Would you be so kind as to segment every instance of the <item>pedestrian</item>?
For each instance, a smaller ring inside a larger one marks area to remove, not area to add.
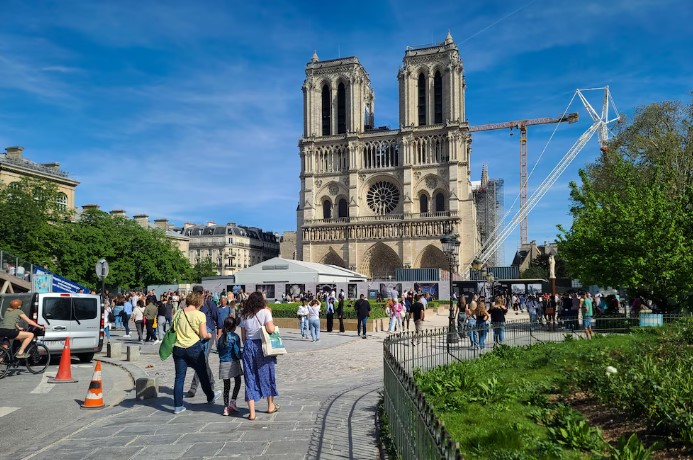
[[[371,307],[369,303],[365,298],[364,294],[361,294],[359,300],[355,303],[355,308],[357,315],[357,334],[362,336],[363,340],[367,338],[366,332],[367,330],[367,321],[370,315]]]
[[[411,341],[412,345],[417,345],[420,341],[420,334],[423,321],[425,317],[425,312],[424,305],[420,301],[421,296],[417,294],[417,298],[411,308],[411,312],[413,317],[415,331]]]
[[[537,322],[537,315],[538,305],[537,301],[533,295],[529,295],[526,301],[526,307],[529,315],[530,323],[531,330]],[[493,317],[492,320],[493,323]]]
[[[207,403],[215,403],[221,392],[214,392],[206,372],[207,362],[201,340],[209,339],[210,335],[208,331],[205,315],[199,311],[203,300],[202,292],[193,291],[185,298],[185,305],[179,312],[174,319],[173,325],[176,332],[176,340],[173,350],[173,356],[175,368],[174,399],[174,414],[178,414],[186,410],[183,404],[183,395],[186,372],[190,366],[200,377],[200,385],[207,398]]]
[[[403,324],[403,330],[410,331],[410,320],[412,316],[411,309],[414,302],[413,294],[411,290],[409,290],[406,295],[404,303],[404,316],[402,320]]]
[[[299,305],[297,311],[297,315],[299,322],[299,328],[302,338],[307,338],[308,336],[309,325],[308,318],[308,313],[309,313],[307,305],[306,306],[307,301],[305,297],[301,297],[301,305]]]
[[[147,296],[150,301],[146,306],[144,312],[144,324],[146,328],[146,335],[145,342],[154,342],[154,345],[158,343],[156,336],[156,332],[155,326],[158,313],[158,307],[155,302],[156,302],[155,297]]]
[[[456,318],[457,328],[457,333],[460,339],[464,339],[466,334],[467,324],[467,317],[466,313],[467,307],[467,300],[465,295],[461,294],[458,299],[456,311],[453,313]]]
[[[218,322],[217,308],[208,292],[204,292],[202,285],[195,285],[191,291],[200,293],[203,297],[202,304],[199,311],[205,315],[205,322],[209,335],[208,339],[202,339],[202,345],[205,355],[206,369],[208,377],[212,390],[215,390],[215,382],[212,371],[209,365],[209,355],[212,345],[215,341],[217,335],[216,331]],[[200,379],[200,377],[196,372],[191,384],[190,388],[186,394],[186,397],[191,398],[195,396]]]
[[[342,291],[341,290],[336,310],[336,314],[339,321],[339,333],[345,333],[344,316],[344,307],[345,299]]]
[[[335,297],[329,296],[326,302],[326,328],[327,332],[332,332],[333,328],[334,317],[335,309]]]
[[[222,415],[227,416],[237,411],[237,397],[240,389],[242,372],[241,359],[240,338],[235,332],[237,323],[235,317],[228,316],[224,318],[221,334],[217,342],[219,358],[219,377],[223,382],[223,393],[224,409]],[[229,401],[230,381],[233,377],[234,381],[234,386],[231,399]]]
[[[490,314],[492,328],[494,333],[494,346],[504,343],[504,332],[506,320],[505,316],[508,310],[506,306],[502,304],[503,303],[498,297],[494,302],[493,306],[488,311],[489,316]]]
[[[485,298],[481,297],[479,302],[475,313],[476,323],[475,325],[478,338],[478,342],[477,349],[484,349],[485,345],[485,341],[488,331],[488,326],[487,322],[490,317],[486,307]]]
[[[164,333],[169,329],[171,325],[174,312],[174,306],[170,295],[168,295],[166,299],[165,308],[165,326]],[[163,336],[161,336],[160,340],[163,340]]]
[[[241,320],[240,324],[243,343],[242,359],[245,384],[245,399],[248,403],[249,411],[248,420],[252,421],[256,419],[255,402],[263,398],[267,398],[267,413],[271,414],[279,411],[280,406],[275,403],[275,397],[279,395],[277,390],[275,374],[276,357],[272,356],[268,357],[264,356],[262,349],[262,326],[270,335],[275,329],[271,312],[266,306],[266,302],[262,294],[258,292],[253,292],[244,303],[240,314]]]
[[[129,324],[134,308],[136,304],[134,305],[128,300],[123,302],[123,309],[121,313],[122,322],[125,329],[125,333],[124,338],[131,338]]]
[[[145,300],[139,299],[136,306],[133,310],[132,315],[132,320],[134,321],[136,329],[138,336],[138,341],[141,342],[143,341],[144,327],[144,314],[145,310],[144,301]]]
[[[402,302],[398,299],[393,302],[391,306],[392,316],[390,321],[389,328],[388,332],[392,333],[396,330],[401,332],[402,324],[402,320],[401,322],[403,307]]]
[[[124,298],[118,294],[113,302],[112,312],[115,318],[113,322],[112,329],[118,329],[118,327],[123,327],[122,311],[123,311]]]
[[[167,298],[165,293],[157,303],[157,325],[156,340],[155,344],[160,342],[163,338],[166,331],[166,306]]]
[[[314,299],[308,306],[308,317],[309,327],[311,338],[311,342],[318,342],[320,339],[320,319],[319,317],[321,304],[318,299]]]
[[[110,300],[107,298],[104,304],[103,320],[104,326],[104,333],[107,340],[110,341],[111,335],[110,337],[111,319],[115,320]]]
[[[588,293],[583,295],[581,307],[583,323],[583,325],[587,339],[592,339],[592,328],[593,306],[593,302],[590,294]]]

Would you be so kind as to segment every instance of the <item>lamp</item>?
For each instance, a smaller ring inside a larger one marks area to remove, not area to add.
[[[443,251],[447,258],[449,263],[449,292],[450,298],[449,319],[448,338],[447,342],[448,350],[451,343],[458,343],[458,337],[455,326],[453,292],[453,274],[457,268],[460,242],[457,234],[451,232],[451,233],[446,234],[440,239]]]

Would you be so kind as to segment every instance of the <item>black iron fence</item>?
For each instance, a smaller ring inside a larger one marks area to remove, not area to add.
[[[586,338],[582,318],[566,318],[551,322],[512,322],[496,324],[471,322],[454,334],[448,334],[448,328],[428,329],[417,333],[409,332],[388,336],[384,342],[384,406],[392,437],[399,455],[404,459],[463,459],[459,447],[450,437],[443,423],[437,418],[425,397],[416,386],[413,376],[416,370],[424,371],[455,362],[477,358],[480,354],[490,352],[497,343],[515,346],[564,341],[567,337]],[[594,333],[628,333],[635,327],[661,326],[691,314],[643,314],[638,317],[597,317],[592,319],[592,329]]]

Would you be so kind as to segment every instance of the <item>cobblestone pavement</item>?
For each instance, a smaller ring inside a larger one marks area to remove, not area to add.
[[[289,354],[278,357],[277,372],[280,411],[272,414],[261,412],[266,409],[265,401],[259,402],[256,421],[248,421],[243,386],[239,395],[239,413],[235,416],[221,417],[222,403],[206,404],[204,395],[200,390],[197,396],[186,400],[187,412],[174,416],[172,392],[174,377],[173,360],[159,361],[158,346],[142,344],[141,359],[136,365],[159,380],[159,398],[135,402],[134,395],[117,406],[102,410],[100,418],[80,428],[70,435],[49,444],[25,457],[39,459],[80,458],[140,458],[155,459],[194,458],[369,459],[379,458],[375,420],[375,413],[383,376],[383,343],[386,333],[373,333],[364,341],[353,332],[339,333],[321,332],[321,340],[314,343],[301,337],[297,330],[281,329]],[[447,309],[438,313],[428,312],[424,328],[447,326]],[[210,356],[210,364],[216,380],[218,373],[218,356],[213,352]],[[123,331],[114,331],[112,340],[136,343],[120,337]],[[188,373],[186,390],[193,376]],[[218,380],[215,389],[223,388]]]

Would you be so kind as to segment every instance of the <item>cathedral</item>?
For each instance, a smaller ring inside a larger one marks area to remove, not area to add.
[[[304,131],[299,143],[301,167],[300,200],[297,209],[297,256],[299,260],[337,265],[357,271],[373,279],[393,279],[398,268],[439,268],[448,270],[449,264],[441,248],[440,238],[448,232],[459,234],[459,269],[463,270],[472,260],[480,245],[470,178],[470,135],[465,113],[465,85],[462,62],[456,45],[449,32],[444,41],[436,45],[406,49],[398,74],[399,88],[399,129],[376,128],[374,122],[375,97],[367,73],[356,56],[323,61],[314,53],[306,68],[306,77],[303,85]]]

